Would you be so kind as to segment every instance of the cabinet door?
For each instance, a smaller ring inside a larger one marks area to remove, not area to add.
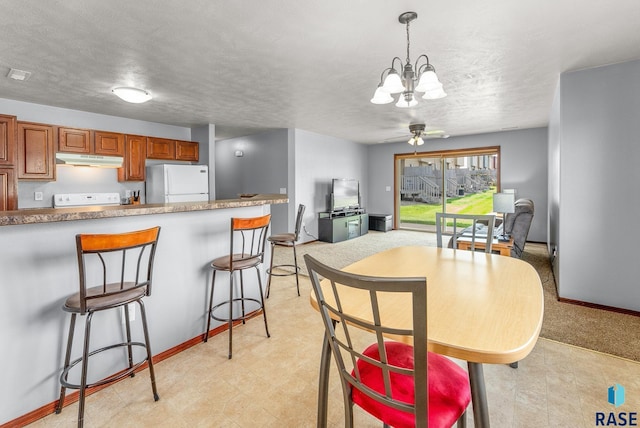
[[[15,210],[18,208],[16,179],[15,170],[12,166],[11,168],[0,168],[0,211]]]
[[[63,152],[80,153],[87,154],[91,153],[90,134],[90,130],[72,128],[60,127],[58,131],[58,151]]]
[[[145,166],[147,143],[147,137],[141,136],[125,135],[125,154],[123,167],[118,169],[118,181],[145,181]]]
[[[125,134],[99,131],[95,131],[94,136],[94,153],[98,155],[115,156],[125,156]]]
[[[368,233],[369,227],[369,218],[368,214],[361,214],[360,217],[360,236],[361,236]]]
[[[16,165],[16,119],[14,116],[0,115],[0,165],[5,166],[12,166]]]
[[[193,161],[197,162],[199,159],[199,145],[197,142],[183,141],[176,141],[176,160]]]
[[[147,158],[152,159],[175,160],[175,140],[172,140],[154,137],[147,137]]]
[[[53,126],[48,125],[24,122],[18,122],[17,126],[18,130],[18,179],[51,181],[55,180],[54,133]]]

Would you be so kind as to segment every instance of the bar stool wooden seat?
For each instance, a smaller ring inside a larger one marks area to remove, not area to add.
[[[299,281],[299,277],[298,275],[301,268],[297,265],[296,242],[298,240],[305,210],[305,205],[301,204],[298,207],[295,230],[294,233],[287,233],[272,235],[268,238],[271,245],[271,260],[270,267],[267,271],[269,276],[266,294],[267,299],[270,293],[271,282],[272,276],[289,276],[295,274],[297,291],[298,296],[300,296]],[[287,264],[273,265],[273,261],[275,253],[276,246],[292,247],[293,251],[294,264]],[[285,268],[293,268],[293,271],[282,273],[274,273],[274,269]]]
[[[206,330],[204,336],[204,341],[207,342],[212,318],[219,321],[228,322],[229,337],[228,358],[232,359],[232,335],[233,323],[240,321],[244,324],[246,320],[262,312],[267,337],[270,337],[268,327],[262,287],[261,275],[259,267],[263,264],[267,234],[270,223],[271,214],[265,216],[249,218],[232,218],[230,230],[230,250],[228,254],[215,259],[210,263],[213,270],[211,292],[210,296]],[[229,298],[213,306],[216,274],[219,270],[229,272]],[[258,280],[259,298],[244,295],[243,270],[255,268]],[[234,274],[238,270],[240,279],[240,297],[234,297]],[[234,309],[239,302],[241,314],[234,314]],[[250,308],[249,313],[245,303],[254,307],[257,303],[257,308]],[[227,308],[226,316],[221,315],[224,311],[217,310]]]
[[[56,407],[56,413],[60,413],[64,404],[66,388],[79,389],[78,427],[83,427],[86,389],[111,383],[129,376],[133,377],[136,370],[146,363],[148,364],[154,401],[158,400],[147,322],[143,298],[151,294],[153,264],[160,228],[155,227],[150,229],[114,234],[76,234],[76,244],[79,269],[79,291],[68,298],[63,306],[64,311],[71,313],[71,318],[64,366],[60,379],[61,387],[59,400]],[[122,307],[127,340],[90,351],[91,322],[95,313]],[[96,381],[88,382],[88,367],[89,357],[115,348],[126,348],[125,367],[116,373]],[[76,315],[85,316],[84,343],[81,357],[71,361]],[[138,303],[145,342],[132,341],[131,332],[129,303]],[[79,384],[69,381],[69,372],[81,362],[81,376]],[[144,348],[145,355],[142,360],[134,363],[133,351],[134,347]]]

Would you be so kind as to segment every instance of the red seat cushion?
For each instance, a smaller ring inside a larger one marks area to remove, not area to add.
[[[471,400],[470,393],[469,379],[466,371],[452,361],[440,355],[428,352],[428,427],[433,428],[444,427],[449,428],[454,424],[467,407]],[[413,414],[391,408],[368,397],[356,388],[352,388],[352,394],[353,402],[385,423],[394,427],[414,427],[415,423]],[[414,368],[413,347],[403,343],[388,341],[385,345],[389,365],[406,368]],[[390,372],[393,399],[414,405],[414,377]],[[362,383],[384,395],[384,385],[382,375],[382,370],[360,359],[357,363],[361,376]],[[380,360],[377,344],[372,344],[364,352],[365,356]]]

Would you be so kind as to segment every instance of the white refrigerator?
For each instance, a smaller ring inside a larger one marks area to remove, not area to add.
[[[189,165],[167,164],[160,164],[147,167],[146,176],[146,203],[163,203],[201,201],[209,201],[209,177],[207,165]]]

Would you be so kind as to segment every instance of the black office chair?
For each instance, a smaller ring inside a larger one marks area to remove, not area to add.
[[[272,276],[283,276],[296,275],[296,283],[298,296],[300,296],[299,281],[299,277],[298,276],[300,269],[297,263],[296,242],[298,240],[303,220],[305,209],[305,205],[300,204],[298,207],[298,211],[296,219],[296,224],[294,233],[287,233],[271,235],[268,239],[271,244],[271,260],[270,267],[267,271],[269,276],[268,281],[266,296],[268,299],[270,293],[271,279]],[[292,247],[293,249],[294,264],[289,264],[273,265],[273,261],[275,253],[276,246]],[[274,269],[289,268],[293,268],[294,271],[282,273],[274,273]]]
[[[80,283],[79,291],[68,298],[63,307],[64,311],[71,313],[71,319],[64,366],[60,379],[61,387],[59,400],[56,407],[56,413],[60,413],[63,409],[66,388],[79,389],[78,427],[83,427],[86,389],[114,382],[128,376],[134,377],[134,372],[144,364],[148,363],[153,395],[155,402],[160,398],[157,392],[145,310],[142,300],[151,293],[153,263],[160,227],[155,227],[150,229],[116,234],[76,234],[77,253]],[[126,341],[106,346],[90,352],[90,341],[91,323],[95,313],[120,307],[124,307]],[[89,384],[87,378],[89,357],[119,347],[126,348],[126,367],[112,375]],[[70,361],[76,320],[77,315],[85,316],[84,347],[80,358]],[[129,303],[137,303],[140,309],[144,338],[144,342],[133,341],[131,335]],[[69,380],[69,371],[81,362],[81,380],[77,385]],[[133,363],[133,347],[142,347],[145,351],[145,357],[137,363]],[[90,287],[88,278],[100,278],[98,284]]]

